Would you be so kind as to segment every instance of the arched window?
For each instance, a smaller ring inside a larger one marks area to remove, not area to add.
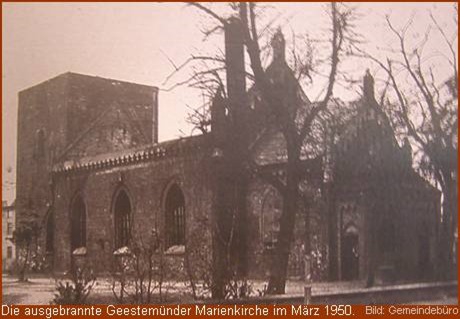
[[[54,219],[54,213],[55,212],[51,211],[48,216],[46,226],[46,242],[45,244],[47,253],[53,253],[54,251],[54,228],[55,224]]]
[[[127,246],[129,242],[131,234],[131,205],[130,200],[127,194],[123,189],[117,195],[114,205],[115,229],[115,249]]]
[[[43,157],[45,152],[45,133],[43,129],[39,129],[36,133],[36,154],[37,158]]]
[[[282,199],[278,191],[272,188],[270,188],[268,192],[264,196],[262,204],[262,210],[260,218],[260,236],[263,243],[265,247],[269,249],[274,248],[277,241],[278,235],[280,228],[279,222],[282,211]]]
[[[165,202],[165,206],[166,214],[165,218],[166,224],[166,246],[169,247],[177,245],[185,245],[185,203],[183,194],[181,190],[177,184],[173,184],[168,191]]]
[[[355,280],[359,278],[359,232],[357,227],[353,223],[346,226],[341,239],[341,262],[342,280]]]
[[[81,196],[77,195],[74,199],[72,203],[71,210],[71,248],[73,252],[77,248],[86,247],[86,207],[84,202]]]

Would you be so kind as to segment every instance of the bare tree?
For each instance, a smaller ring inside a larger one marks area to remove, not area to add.
[[[306,139],[311,135],[314,122],[321,113],[326,110],[333,95],[339,65],[349,41],[353,41],[352,26],[351,22],[354,17],[354,11],[340,4],[331,3],[328,12],[330,19],[330,52],[328,61],[329,67],[328,79],[324,96],[317,102],[311,103],[300,97],[299,89],[291,87],[300,84],[281,79],[273,81],[263,68],[260,59],[260,49],[258,43],[255,9],[255,3],[241,3],[240,14],[245,30],[246,45],[255,79],[255,84],[261,93],[262,101],[270,111],[278,120],[278,126],[282,133],[286,142],[287,159],[285,180],[275,183],[283,198],[284,205],[280,221],[280,229],[270,276],[268,288],[268,294],[284,293],[287,274],[287,263],[293,236],[294,227],[301,197],[299,186],[305,176],[305,171],[302,164],[302,149]],[[311,252],[311,248],[307,240],[305,251],[308,256]]]
[[[293,239],[294,227],[301,202],[309,202],[302,199],[299,185],[305,177],[306,172],[302,158],[302,149],[307,139],[311,137],[313,124],[319,114],[326,110],[332,97],[337,76],[339,64],[345,53],[347,46],[356,39],[353,28],[354,11],[341,4],[331,3],[328,9],[328,13],[330,17],[330,35],[329,44],[330,52],[327,58],[322,59],[328,63],[327,83],[323,95],[318,101],[312,102],[304,95],[299,82],[299,77],[295,76],[293,71],[287,67],[284,54],[284,39],[280,33],[274,41],[278,41],[278,53],[278,57],[274,57],[281,66],[289,71],[282,76],[275,76],[271,71],[264,68],[262,60],[262,50],[260,44],[260,37],[261,31],[257,25],[258,15],[256,11],[256,3],[249,3],[243,2],[232,5],[241,24],[244,37],[244,42],[250,61],[253,82],[260,96],[261,102],[271,115],[275,122],[276,127],[281,131],[286,143],[287,160],[285,166],[285,177],[281,178],[268,174],[253,163],[247,158],[243,158],[251,169],[273,185],[282,195],[284,204],[280,222],[280,226],[268,288],[268,293],[276,294],[285,292],[285,287],[290,249]],[[199,3],[190,3],[194,6],[208,14],[225,27],[229,20],[223,18],[207,7]],[[295,60],[300,65],[302,70],[299,74],[309,77],[310,67],[306,62],[310,60],[310,56],[301,57],[295,56]],[[311,250],[307,243],[306,252],[309,255]]]
[[[393,24],[389,16],[386,17],[387,26],[396,39],[397,46],[388,50],[389,54],[384,61],[361,51],[362,55],[376,63],[384,72],[387,78],[381,101],[387,103],[387,112],[394,126],[413,141],[421,153],[418,159],[418,167],[429,179],[434,180],[442,192],[443,198],[439,247],[440,276],[446,276],[451,273],[454,259],[453,252],[457,223],[458,199],[457,181],[458,137],[458,70],[457,61],[458,57],[457,46],[457,8],[455,7],[454,19],[455,29],[451,36],[440,24],[431,12],[430,15],[432,24],[418,41],[414,43],[413,17],[406,24],[403,28],[399,29]],[[444,48],[437,48],[445,52],[426,52],[427,45],[436,32],[444,42]],[[448,71],[440,75],[437,69],[446,64]]]
[[[21,282],[27,281],[27,272],[30,267],[32,257],[33,259],[34,249],[36,255],[37,247],[37,240],[39,236],[41,230],[40,226],[35,220],[30,221],[26,222],[25,221],[18,225],[16,229],[13,234],[12,242],[16,245],[17,251],[17,260],[16,260],[18,268],[17,272],[18,276],[18,280]]]

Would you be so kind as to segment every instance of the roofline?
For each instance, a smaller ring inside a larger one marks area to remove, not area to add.
[[[72,172],[85,171],[99,169],[104,169],[129,165],[141,162],[150,162],[159,159],[183,154],[186,149],[191,148],[195,150],[197,145],[206,145],[210,146],[210,143],[206,143],[208,135],[198,135],[161,142],[154,144],[149,144],[138,148],[122,150],[125,154],[120,154],[116,152],[101,154],[99,155],[107,155],[107,158],[99,159],[98,160],[97,155],[85,158],[89,161],[85,163],[79,162],[62,162],[56,165],[52,168],[52,172],[56,174],[64,174]]]
[[[68,78],[74,76],[78,76],[90,78],[95,78],[107,81],[115,82],[121,84],[126,84],[131,85],[140,86],[152,89],[153,91],[158,92],[159,88],[155,86],[139,83],[120,80],[109,78],[102,77],[95,75],[91,75],[80,73],[69,71],[68,72],[62,73],[51,78],[38,83],[26,88],[19,91],[18,94],[20,94],[27,91],[32,90],[39,86],[43,85],[61,78]]]

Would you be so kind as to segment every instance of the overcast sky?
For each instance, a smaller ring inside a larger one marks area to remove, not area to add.
[[[168,58],[178,65],[192,55],[213,52],[222,46],[222,35],[216,35],[204,43],[202,31],[213,22],[197,10],[180,3],[2,3],[2,61],[3,65],[2,128],[3,187],[4,199],[12,200],[14,196],[12,184],[15,178],[15,161],[17,110],[17,92],[68,71],[157,86],[164,89],[185,77],[186,73],[178,74],[166,85],[161,85],[174,69]],[[428,10],[432,10],[443,26],[453,29],[451,3],[364,3],[356,5],[361,16],[357,23],[357,29],[366,40],[365,48],[376,51],[379,46],[392,40],[385,27],[384,15],[389,14],[396,25],[401,26],[415,13],[414,29],[422,31],[429,25]],[[271,3],[268,15],[280,17],[275,22],[281,26],[288,40],[293,30],[297,35],[307,32],[318,35],[327,28],[327,17],[324,13],[324,4],[312,3]],[[194,106],[202,103],[199,92],[180,87],[170,92],[160,91],[159,133],[160,141],[191,133],[185,122],[187,105]],[[366,68],[371,66],[364,62],[351,66],[363,74]],[[218,12],[225,12],[221,4],[212,4]]]

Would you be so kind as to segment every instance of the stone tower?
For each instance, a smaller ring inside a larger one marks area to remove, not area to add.
[[[54,183],[51,171],[55,167],[78,161],[85,156],[91,156],[106,152],[114,151],[157,142],[158,126],[157,113],[158,89],[154,87],[71,73],[66,73],[27,89],[19,93],[17,153],[17,216],[18,224],[25,221],[31,221],[34,217],[41,225],[46,224],[53,215]]]

